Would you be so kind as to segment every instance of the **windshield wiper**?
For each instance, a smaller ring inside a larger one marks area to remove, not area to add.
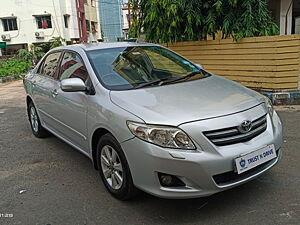
[[[164,82],[160,85],[164,84],[168,84],[179,81],[188,79],[200,73],[203,73],[200,71],[194,71],[190,73],[185,76],[170,80],[170,81]]]
[[[165,82],[163,81],[170,80],[170,78],[161,78],[163,79],[159,79],[147,82],[143,82],[134,87],[133,89],[137,89],[149,86],[155,85],[159,85],[159,86]]]
[[[156,85],[160,86],[163,85],[168,84],[182,80],[185,80],[194,76],[202,72],[200,71],[193,71],[185,76],[177,78],[164,78],[151,81],[147,82],[143,82],[139,84],[135,87],[132,89],[137,89],[149,86]]]

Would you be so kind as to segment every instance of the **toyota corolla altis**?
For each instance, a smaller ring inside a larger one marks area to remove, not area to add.
[[[51,133],[60,138],[90,158],[99,172],[105,186],[112,195],[120,199],[128,199],[134,196],[138,189],[160,197],[169,198],[191,198],[211,195],[215,193],[244,183],[262,174],[276,164],[281,157],[282,133],[281,122],[269,99],[258,93],[239,84],[208,72],[198,65],[168,49],[154,44],[128,43],[117,43],[85,44],[57,48],[48,52],[33,70],[26,75],[24,81],[27,97],[28,114],[33,134],[38,137],[44,137]]]

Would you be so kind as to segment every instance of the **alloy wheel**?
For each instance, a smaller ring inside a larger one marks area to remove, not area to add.
[[[100,154],[101,160],[101,165],[104,176],[107,182],[110,186],[112,189],[116,190],[120,189],[123,183],[123,168],[118,154],[114,148],[108,145],[105,145],[101,150],[101,156]]]
[[[30,110],[30,120],[32,127],[32,129],[35,131],[33,132],[38,132],[38,117],[36,111],[34,107],[31,107]]]

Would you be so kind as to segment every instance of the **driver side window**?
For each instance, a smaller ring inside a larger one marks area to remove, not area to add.
[[[59,80],[61,80],[69,78],[79,78],[83,80],[85,82],[87,81],[89,76],[86,68],[82,60],[79,55],[73,52],[65,52],[63,56],[60,68],[60,75]]]

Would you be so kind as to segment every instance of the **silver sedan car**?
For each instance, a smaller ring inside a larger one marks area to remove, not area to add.
[[[115,197],[123,200],[131,198],[140,190],[165,198],[192,198],[210,195],[242,184],[259,176],[275,165],[281,157],[282,135],[282,124],[269,99],[258,93],[239,84],[208,72],[198,65],[168,49],[155,44],[118,42],[118,43],[84,44],[56,48],[47,53],[34,69],[26,75],[24,82],[27,98],[28,115],[33,134],[40,138],[52,133],[90,158],[98,171],[107,190]]]

